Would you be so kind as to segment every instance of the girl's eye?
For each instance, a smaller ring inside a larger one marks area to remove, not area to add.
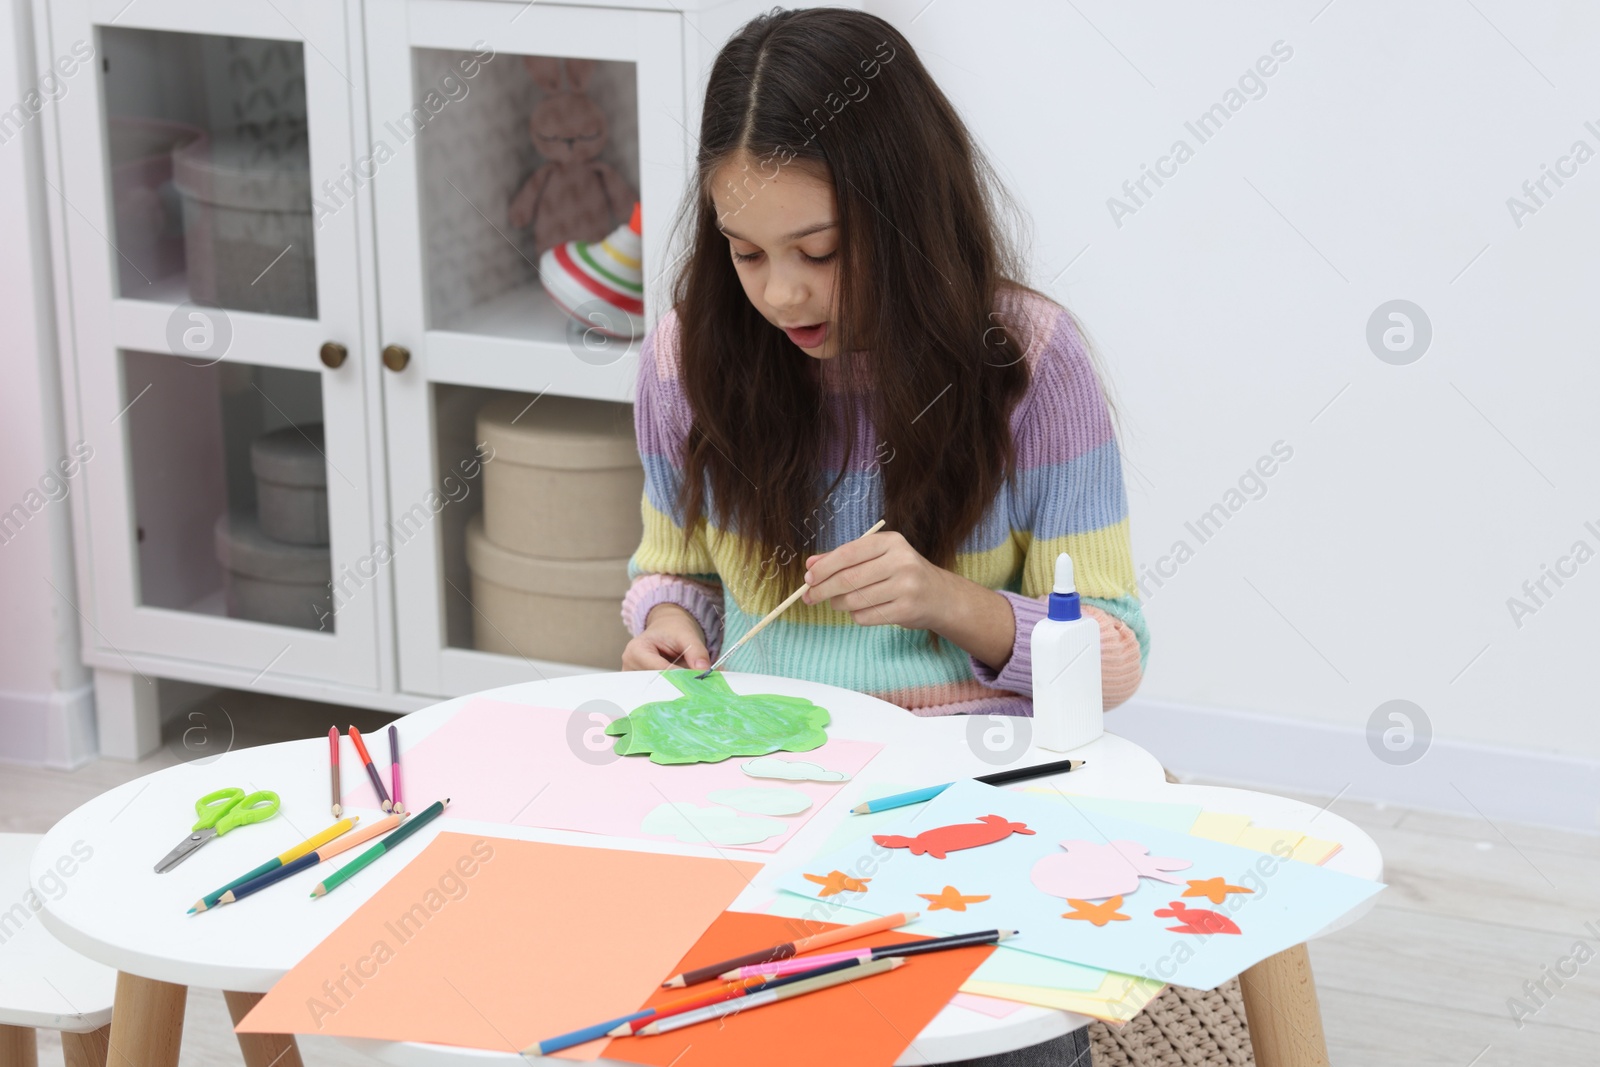
[[[837,250],[822,256],[817,256],[801,253],[803,258],[810,263],[820,265],[830,262],[837,256]],[[730,249],[732,256],[737,262],[746,263],[759,259],[763,253],[758,252],[746,254]]]

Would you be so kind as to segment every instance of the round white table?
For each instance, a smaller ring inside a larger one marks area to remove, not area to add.
[[[30,879],[37,888],[54,858],[81,840],[94,849],[94,862],[81,865],[69,893],[49,902],[41,917],[53,934],[77,952],[120,971],[112,1046],[140,1067],[175,1067],[186,986],[225,990],[236,1021],[280,978],[383,885],[383,877],[357,879],[309,909],[301,893],[266,891],[244,905],[189,917],[187,904],[270,856],[312,835],[330,822],[327,741],[324,736],[229,752],[216,759],[168,768],[110,790],[74,810],[51,829],[35,853]],[[818,851],[865,783],[882,782],[904,786],[976,776],[1002,769],[986,759],[968,716],[920,718],[872,697],[824,685],[771,676],[728,674],[735,691],[803,695],[831,711],[830,736],[881,742],[883,749],[856,778],[776,852],[720,851],[769,866],[733,904],[734,909],[758,910],[781,869]],[[1382,876],[1381,857],[1373,841],[1345,819],[1303,803],[1252,791],[1169,784],[1156,758],[1127,740],[1108,734],[1070,755],[1088,764],[1059,782],[1076,794],[1197,804],[1343,843],[1327,867],[1372,880]],[[640,672],[575,676],[516,685],[445,701],[407,716],[399,723],[404,753],[475,697],[566,710],[600,698],[625,709],[680,694],[662,676]],[[998,1019],[950,1005],[918,1035],[902,1063],[953,1061],[1017,1049],[1057,1037],[1090,1022],[1083,1016],[1029,1006]],[[154,874],[153,865],[188,831],[197,797],[226,786],[274,790],[283,797],[280,816],[216,839],[168,874]],[[1318,1063],[1303,1053],[1309,1028],[1322,1035],[1303,945],[1252,968],[1271,1013],[1290,1029],[1279,1063]],[[396,859],[404,863],[441,830],[577,845],[705,855],[718,849],[443,818],[422,829]],[[524,1062],[519,1055],[445,1046],[345,1039],[380,1063],[411,1067]],[[293,1039],[240,1034],[247,1064],[291,1067]],[[1060,759],[1062,754],[1029,749],[1012,766]],[[348,757],[342,769],[346,779],[364,772]],[[1261,1067],[1263,1037],[1251,1026]],[[383,814],[356,809],[367,820]]]

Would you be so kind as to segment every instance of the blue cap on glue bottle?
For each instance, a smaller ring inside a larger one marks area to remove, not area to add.
[[[1068,553],[1060,553],[1056,562],[1054,586],[1048,600],[1048,618],[1057,621],[1071,621],[1081,618],[1080,598],[1075,587],[1074,566]]]

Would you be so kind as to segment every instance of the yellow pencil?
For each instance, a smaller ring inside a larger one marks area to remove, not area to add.
[[[262,875],[289,864],[349,831],[359,820],[360,816],[351,816],[340,820],[322,831],[205,896],[190,909],[190,913],[198,913],[216,905],[224,894]]]

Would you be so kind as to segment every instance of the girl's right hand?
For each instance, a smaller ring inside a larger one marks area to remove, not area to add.
[[[688,611],[674,604],[662,603],[652,608],[647,618],[646,628],[625,646],[622,658],[622,670],[662,670],[677,667],[699,670],[710,668],[712,662],[700,625]]]

